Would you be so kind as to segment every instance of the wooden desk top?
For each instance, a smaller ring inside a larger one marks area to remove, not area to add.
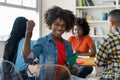
[[[92,57],[88,58],[78,58],[76,59],[76,63],[80,61],[83,63],[77,65],[82,66],[95,66],[94,59],[96,57]]]

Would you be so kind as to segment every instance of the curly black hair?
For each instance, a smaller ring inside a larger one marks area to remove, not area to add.
[[[63,9],[57,6],[53,6],[53,7],[47,10],[44,15],[44,20],[47,25],[48,25],[49,29],[51,29],[51,26],[54,21],[58,18],[63,20],[65,22],[66,26],[66,30],[64,31],[68,32],[74,27],[75,21],[76,20],[75,16],[72,12],[72,11],[65,9]]]
[[[88,35],[90,30],[90,27],[88,23],[85,18],[77,18],[76,21],[75,25],[77,25],[77,26],[82,28],[84,32],[83,35]],[[74,33],[74,29],[72,29],[73,35]]]

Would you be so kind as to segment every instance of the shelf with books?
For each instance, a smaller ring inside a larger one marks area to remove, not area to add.
[[[93,4],[92,0],[76,0],[76,6],[94,6],[94,2]]]
[[[88,19],[86,18],[91,16],[91,19],[89,19],[94,21],[103,20],[102,17],[103,13],[109,13],[109,11],[112,11],[110,10],[115,9],[115,7],[111,7],[107,8],[109,7],[105,8],[97,8],[93,7],[95,8],[76,8],[76,16],[78,17],[82,17]]]
[[[109,12],[114,9],[119,8],[120,8],[120,2],[119,2],[120,0],[76,0],[76,2],[78,2],[76,6],[76,17],[86,18],[86,19],[88,22],[90,26],[90,36],[94,39],[98,40],[100,39],[109,32],[108,21],[107,22],[108,14]],[[93,5],[87,5],[87,2],[86,5],[83,4],[88,1],[92,1]],[[80,4],[82,5],[79,5]],[[108,31],[105,31],[106,30]]]
[[[77,3],[76,7],[75,6],[76,12],[76,17],[86,18],[86,19],[88,22],[90,26],[90,31],[89,35],[91,36],[95,43],[96,48],[98,51],[98,47],[102,41],[102,38],[108,33],[109,33],[108,19],[108,14],[111,10],[116,9],[120,9],[120,0],[90,0],[91,1],[92,1],[94,5],[91,5],[85,4],[86,1],[89,1],[87,0],[76,0],[76,2],[78,2],[79,2],[79,3]],[[79,4],[80,3],[82,5],[79,5]],[[83,3],[84,1],[84,4]]]
[[[102,16],[102,13],[107,13],[113,9],[115,9],[118,4],[118,1],[116,0],[76,0],[76,15],[77,17],[81,17],[86,18],[88,16],[92,18],[93,18],[94,21],[99,20],[101,20],[100,17]],[[89,2],[92,2],[93,5],[84,5],[82,4],[85,3],[87,4],[87,2],[90,4]],[[99,15],[101,16],[99,17],[98,15]],[[100,18],[98,18],[96,17],[98,17]]]
[[[104,24],[107,20],[107,15],[109,12],[110,11],[113,9],[114,9],[116,8],[111,8],[107,9],[105,8],[102,8],[98,9],[76,9],[76,17],[80,17],[88,19],[86,20],[92,23],[98,23],[103,22]],[[105,17],[106,17],[106,18],[105,19]]]
[[[119,0],[76,0],[76,7],[85,7],[90,6],[88,7],[99,6],[97,7],[101,6],[99,7],[104,6],[109,6],[113,5],[111,6],[118,5],[120,2]]]

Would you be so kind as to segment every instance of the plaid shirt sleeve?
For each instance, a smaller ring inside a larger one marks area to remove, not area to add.
[[[107,49],[109,45],[107,39],[104,38],[103,41],[99,47],[98,53],[97,53],[94,61],[97,66],[103,66],[107,65],[107,58],[108,56],[107,55],[108,49]]]

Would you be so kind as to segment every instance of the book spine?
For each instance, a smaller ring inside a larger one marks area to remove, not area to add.
[[[86,0],[82,0],[83,4],[83,6],[87,6]]]
[[[85,0],[88,7],[89,6],[90,6],[89,2],[86,0]]]
[[[87,0],[90,6],[94,6],[94,4],[92,0]]]
[[[79,6],[79,2],[80,1],[76,0],[76,6]]]
[[[79,5],[81,8],[82,4],[82,0],[78,0]]]

